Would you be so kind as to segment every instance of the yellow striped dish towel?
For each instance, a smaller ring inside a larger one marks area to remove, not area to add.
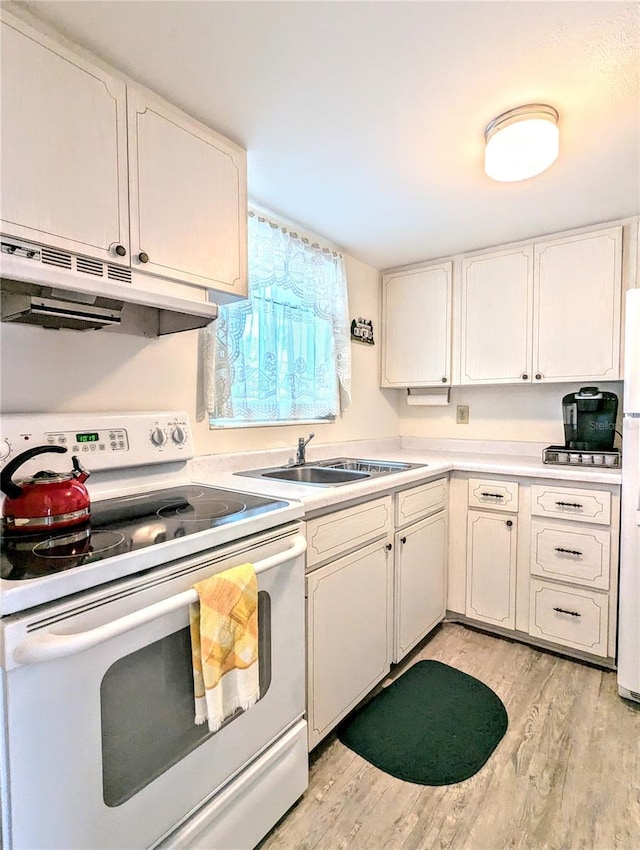
[[[240,708],[246,710],[257,702],[259,694],[258,656],[257,581],[253,564],[244,564],[217,574],[194,585],[200,600],[190,606],[190,627],[192,647],[195,705],[195,724],[201,724],[207,721],[211,732],[217,731],[225,719]]]

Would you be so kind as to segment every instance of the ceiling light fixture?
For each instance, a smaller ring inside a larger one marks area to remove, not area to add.
[[[503,113],[490,122],[485,129],[485,171],[489,177],[502,182],[510,182],[528,179],[546,170],[557,159],[559,148],[558,111],[550,106],[536,103],[520,106]]]

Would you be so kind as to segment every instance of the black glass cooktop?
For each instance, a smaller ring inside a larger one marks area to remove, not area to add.
[[[31,534],[3,532],[0,536],[0,574],[3,579],[20,580],[37,578],[102,560],[231,523],[286,506],[286,502],[248,494],[197,485],[188,485],[147,493],[120,497],[92,503],[90,521],[52,533]]]

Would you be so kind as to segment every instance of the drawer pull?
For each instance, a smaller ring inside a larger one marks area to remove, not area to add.
[[[555,551],[562,553],[574,555],[578,556],[582,556],[582,552],[578,550],[572,550],[566,549],[562,547],[555,547]]]
[[[406,536],[402,536],[404,537],[401,537],[401,542],[402,544],[406,544],[406,540],[407,540]]]
[[[392,545],[391,543],[387,543],[385,547],[387,551],[391,551],[392,549]]]
[[[570,507],[583,509],[583,505],[579,503],[573,503],[561,501],[556,501],[556,505],[560,506],[561,507]]]
[[[483,492],[482,491],[481,496],[485,497],[489,497],[494,498],[501,499],[505,498],[503,494],[492,493],[488,492]]]
[[[579,612],[563,609],[559,607],[554,607],[553,610],[559,613],[561,613],[569,615],[575,617],[580,617],[581,615]]]

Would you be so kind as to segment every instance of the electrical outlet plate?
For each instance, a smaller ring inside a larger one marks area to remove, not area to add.
[[[457,405],[457,409],[456,420],[457,424],[469,424],[469,405]]]

